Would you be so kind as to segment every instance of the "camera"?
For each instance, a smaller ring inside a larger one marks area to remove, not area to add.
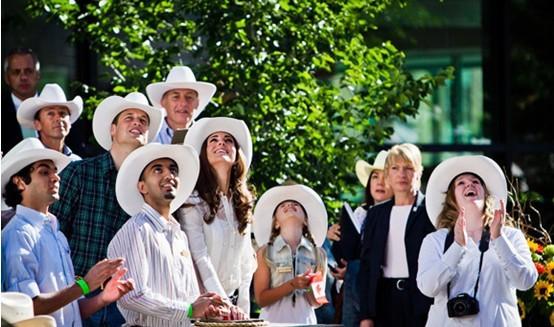
[[[452,318],[455,317],[460,317],[477,314],[479,311],[479,305],[478,300],[466,293],[461,293],[456,296],[448,301],[447,304],[448,316]]]

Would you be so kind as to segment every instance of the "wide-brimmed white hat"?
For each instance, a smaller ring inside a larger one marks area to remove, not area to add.
[[[179,169],[179,176],[180,182],[175,199],[171,203],[171,212],[173,212],[181,206],[193,191],[199,174],[199,160],[197,152],[191,146],[179,144],[175,145],[165,145],[157,143],[150,143],[131,152],[122,164],[117,176],[116,183],[116,196],[119,203],[123,210],[131,216],[141,211],[144,199],[137,186],[141,173],[148,164],[155,160],[163,158],[169,158],[176,162]]]
[[[62,153],[57,151],[45,148],[38,138],[26,138],[20,142],[5,155],[1,160],[1,179],[2,195],[4,194],[6,185],[12,176],[28,165],[41,160],[52,160],[57,167],[58,173],[70,163],[70,158]]]
[[[20,124],[25,127],[34,129],[34,119],[37,112],[41,109],[48,106],[63,106],[68,108],[71,122],[72,124],[78,119],[82,112],[83,108],[83,101],[81,97],[77,95],[73,100],[68,101],[64,92],[58,84],[53,83],[51,84],[46,84],[38,97],[29,98],[23,101],[17,111],[17,119]]]
[[[246,160],[247,170],[250,165],[252,160],[252,139],[248,127],[244,121],[232,118],[224,117],[216,117],[212,118],[202,118],[192,125],[185,137],[184,143],[193,146],[200,155],[203,142],[212,134],[216,132],[224,132],[233,136],[238,143],[243,154]]]
[[[47,327],[56,326],[55,318],[45,315],[34,316],[33,305],[32,299],[26,294],[14,292],[5,292],[0,294],[1,300],[1,318],[12,325],[18,327]]]
[[[256,205],[253,215],[253,230],[255,235],[256,241],[260,246],[266,244],[269,240],[271,233],[273,218],[273,214],[278,205],[284,201],[288,200],[292,200],[296,201],[302,205],[306,211],[307,215],[308,227],[312,235],[317,246],[321,246],[325,240],[327,229],[327,212],[324,204],[320,196],[312,189],[304,185],[296,184],[298,185],[286,185],[273,187],[265,192],[259,199]]]
[[[93,120],[93,133],[98,143],[106,150],[110,150],[112,145],[112,138],[110,133],[112,122],[117,115],[124,110],[133,108],[143,110],[149,117],[148,142],[151,142],[157,135],[162,125],[162,121],[164,117],[164,113],[163,109],[155,107],[149,105],[148,101],[145,95],[139,92],[133,92],[124,97],[112,96],[106,98],[99,104],[94,113]]]
[[[361,184],[365,187],[367,187],[367,184],[372,171],[375,170],[384,170],[385,162],[389,152],[385,150],[381,150],[377,155],[373,164],[371,165],[363,160],[357,160],[355,168],[356,174]]]
[[[167,92],[173,89],[191,89],[197,91],[199,102],[198,107],[191,119],[195,119],[204,109],[210,101],[216,91],[216,87],[214,84],[206,82],[199,82],[197,81],[193,72],[188,66],[177,66],[172,68],[164,82],[151,83],[146,88],[147,95],[154,106],[162,107],[161,102],[163,95]]]
[[[427,185],[426,196],[426,209],[430,220],[436,224],[438,216],[443,208],[444,202],[449,185],[455,177],[463,173],[471,173],[477,175],[482,179],[489,194],[497,199],[503,200],[506,205],[507,195],[507,184],[505,176],[498,164],[490,158],[480,155],[473,156],[463,156],[451,158],[440,163],[432,172]]]

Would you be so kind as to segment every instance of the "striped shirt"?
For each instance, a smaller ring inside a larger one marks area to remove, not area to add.
[[[110,153],[106,152],[95,157],[73,162],[60,173],[60,200],[50,206],[50,210],[59,220],[61,229],[68,239],[72,254],[72,258],[76,274],[84,276],[93,265],[106,257],[106,250],[109,243],[115,234],[128,219],[129,215],[122,210],[117,201],[115,191],[115,184],[117,176],[117,170]]]
[[[126,259],[126,266],[129,270],[127,277],[135,280],[135,288],[118,301],[118,306],[128,325],[150,326],[154,327],[169,326],[191,326],[191,322],[187,317],[188,308],[200,295],[199,289],[186,236],[175,219],[171,216],[169,222],[154,209],[145,203],[141,212],[132,217],[117,233],[108,246],[108,258],[122,257]]]

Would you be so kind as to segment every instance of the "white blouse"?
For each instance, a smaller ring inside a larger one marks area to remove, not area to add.
[[[516,289],[523,290],[531,288],[537,279],[538,274],[531,258],[531,254],[524,236],[519,229],[508,227],[503,227],[501,236],[494,240],[491,239],[489,250],[485,252],[476,297],[479,303],[480,311],[477,315],[449,319],[447,311],[447,284],[451,281],[450,292],[451,298],[461,293],[466,293],[472,296],[477,277],[480,258],[480,252],[477,244],[470,238],[464,248],[454,241],[447,251],[443,254],[445,240],[448,233],[448,229],[440,229],[426,236],[421,247],[418,264],[417,284],[421,292],[430,297],[434,297],[434,303],[430,309],[426,326],[521,326],[521,320],[519,316],[517,304]]]
[[[220,207],[212,224],[205,223],[203,218],[209,210],[209,206],[195,191],[189,198],[181,210],[180,221],[181,226],[187,235],[193,259],[203,284],[207,291],[212,291],[222,296],[227,297],[234,294],[235,289],[239,290],[238,306],[246,313],[250,313],[250,286],[253,274],[257,267],[255,253],[251,241],[251,227],[249,223],[242,236],[238,230],[238,224],[233,206],[232,201],[225,196],[221,195],[220,200]]]

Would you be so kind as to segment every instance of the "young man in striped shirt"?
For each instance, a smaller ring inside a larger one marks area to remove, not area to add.
[[[183,204],[194,188],[199,172],[199,162],[197,152],[189,145],[164,145],[152,143],[138,149],[131,153],[122,164],[116,182],[116,194],[119,204],[131,217],[117,233],[108,246],[108,257],[112,258],[124,256],[130,277],[135,280],[135,289],[118,301],[118,306],[130,326],[191,326],[191,318],[222,316],[229,311],[236,316],[236,309],[228,306],[218,294],[212,292],[200,294],[186,235],[180,228],[179,224],[170,213]]]

